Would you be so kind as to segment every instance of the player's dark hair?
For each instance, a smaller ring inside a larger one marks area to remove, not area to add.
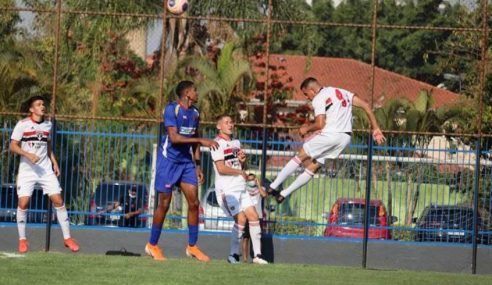
[[[248,176],[252,176],[255,177],[257,176],[253,173],[248,173],[247,177]]]
[[[316,79],[313,77],[309,77],[307,78],[301,83],[300,88],[302,90],[306,88],[311,84],[314,83],[318,83],[317,79]]]
[[[194,84],[193,82],[188,80],[184,80],[184,81],[179,82],[176,88],[176,94],[180,99],[183,95],[185,90],[186,90],[194,86]]]
[[[38,95],[34,95],[36,96],[33,96],[28,99],[23,103],[21,105],[20,111],[23,113],[28,113],[30,108],[32,107],[32,105],[35,101],[42,100],[44,103],[46,105],[48,101],[46,97],[44,96]]]

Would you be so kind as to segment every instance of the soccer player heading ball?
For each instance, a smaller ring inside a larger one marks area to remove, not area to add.
[[[16,124],[11,136],[10,151],[21,156],[16,184],[17,184],[18,205],[17,212],[17,222],[19,237],[19,244],[18,251],[25,254],[29,248],[26,236],[27,210],[36,182],[43,188],[43,194],[47,194],[55,207],[57,218],[63,234],[64,240],[64,245],[74,252],[79,251],[79,245],[71,237],[69,227],[69,220],[68,216],[61,193],[62,189],[57,178],[60,174],[59,167],[55,156],[51,148],[51,133],[52,123],[44,119],[46,109],[45,104],[45,98],[41,96],[33,96],[25,104],[26,110],[21,111],[30,113],[30,115]]]
[[[315,121],[311,124],[301,126],[299,130],[300,135],[304,137],[308,133],[315,132],[314,135],[306,139],[300,151],[286,165],[271,184],[268,192],[275,196],[277,203],[283,202],[286,197],[307,183],[319,169],[326,159],[335,159],[350,143],[352,131],[352,106],[359,107],[363,109],[367,114],[371,124],[373,137],[377,144],[382,144],[386,140],[379,127],[374,114],[367,102],[360,98],[355,94],[341,88],[329,87],[323,87],[315,78],[309,77],[302,82],[300,89],[307,98],[312,101],[312,105],[314,109]],[[301,164],[307,160],[311,161],[303,173],[296,178],[294,182],[281,192],[276,190]]]
[[[157,244],[160,237],[163,223],[171,201],[173,186],[178,185],[188,201],[188,223],[189,235],[188,244],[185,251],[188,256],[193,257],[200,261],[209,261],[209,257],[203,253],[197,245],[199,208],[198,191],[197,184],[203,182],[204,178],[200,165],[200,145],[214,149],[219,145],[213,140],[198,137],[199,118],[199,110],[192,105],[198,101],[198,94],[192,81],[181,81],[176,88],[177,101],[171,103],[166,106],[164,112],[164,124],[167,133],[158,148],[155,184],[155,189],[159,193],[158,198],[159,202],[158,207],[154,213],[150,238],[145,247],[145,252],[156,260],[162,261],[166,259]]]

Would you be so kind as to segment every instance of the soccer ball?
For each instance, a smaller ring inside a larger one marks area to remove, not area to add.
[[[169,12],[175,15],[179,15],[185,12],[188,8],[188,0],[167,0],[167,8]]]

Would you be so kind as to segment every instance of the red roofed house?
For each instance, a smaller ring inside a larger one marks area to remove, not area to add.
[[[293,89],[293,99],[287,103],[295,103],[291,101],[307,102],[298,87],[306,77],[316,77],[322,85],[342,88],[355,93],[367,101],[371,103],[371,83],[372,69],[371,65],[353,59],[345,58],[311,57],[295,55],[270,54],[270,72],[277,76],[289,88]],[[459,98],[459,94],[392,72],[376,67],[374,83],[374,107],[382,106],[387,101],[393,98],[404,97],[411,101],[416,99],[420,90],[432,91],[434,101],[434,107],[438,108],[444,105],[456,103]],[[263,55],[249,58],[258,83],[254,96],[262,92],[265,80],[265,60]]]

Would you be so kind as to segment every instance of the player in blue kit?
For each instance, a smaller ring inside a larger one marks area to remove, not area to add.
[[[200,145],[214,149],[219,145],[214,140],[198,137],[199,118],[199,110],[192,104],[197,102],[198,94],[192,81],[181,81],[176,88],[178,100],[167,105],[164,111],[164,123],[167,133],[159,147],[157,157],[157,165],[155,183],[155,188],[158,193],[159,204],[154,214],[150,238],[145,247],[145,252],[156,260],[162,261],[166,259],[158,245],[163,223],[171,201],[173,185],[178,185],[188,201],[188,218],[189,238],[186,250],[187,256],[193,257],[200,261],[209,261],[209,257],[202,252],[196,244],[198,236],[198,227],[199,205],[197,184],[203,182],[204,178],[200,165]]]

